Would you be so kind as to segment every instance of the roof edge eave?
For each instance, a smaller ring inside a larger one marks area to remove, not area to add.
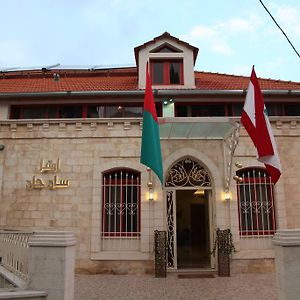
[[[71,91],[49,92],[22,92],[4,93],[0,93],[0,99],[18,97],[46,97],[79,96],[140,96],[145,94],[144,90],[142,89],[140,90],[117,90],[105,91],[101,90],[91,91]],[[185,96],[196,95],[245,95],[247,92],[247,90],[210,90],[188,89],[157,89],[153,88],[153,92],[154,96],[180,96],[187,95]],[[300,96],[300,90],[262,90],[263,95],[295,95]]]

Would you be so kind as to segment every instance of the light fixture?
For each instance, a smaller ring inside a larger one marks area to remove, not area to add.
[[[170,97],[169,102],[172,103],[173,101],[172,97],[171,99]]]
[[[201,189],[197,189],[194,193],[194,195],[200,197],[200,196],[204,196],[205,194],[205,190]]]
[[[154,193],[152,188],[149,188],[149,201],[153,201],[154,199]]]
[[[224,199],[225,201],[229,201],[231,198],[231,196],[229,190],[225,190],[224,195]]]
[[[148,187],[148,197],[149,201],[153,201],[154,199],[153,181],[152,180],[152,173],[150,168],[147,168],[147,169],[149,176],[147,185]]]
[[[164,105],[167,105],[168,103],[167,99],[166,101],[165,99],[163,102]]]

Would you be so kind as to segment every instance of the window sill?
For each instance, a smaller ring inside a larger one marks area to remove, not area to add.
[[[91,254],[91,259],[94,260],[146,260],[150,259],[150,257],[149,253],[144,253],[137,251],[128,251],[124,252],[118,251],[100,251],[102,252],[92,253]]]

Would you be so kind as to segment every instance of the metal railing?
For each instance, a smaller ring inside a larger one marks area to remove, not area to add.
[[[23,280],[27,282],[29,281],[28,268],[28,250],[29,248],[28,241],[33,232],[17,231],[4,230],[0,230],[0,249],[1,265],[6,269]]]
[[[166,239],[167,234],[166,231],[161,231],[155,230],[154,235],[154,239],[155,263],[155,277],[158,278],[163,277],[167,277],[166,268],[167,264],[166,253],[167,247],[166,242],[167,244],[167,237]]]

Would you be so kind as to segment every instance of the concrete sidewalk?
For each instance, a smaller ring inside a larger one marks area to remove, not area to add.
[[[77,275],[75,281],[75,300],[123,299],[153,299],[157,300],[164,299],[201,299],[206,300],[213,299],[232,300],[236,299],[249,300],[266,300],[277,299],[276,290],[276,281],[274,273],[254,274],[235,274],[230,277],[200,278],[188,279],[179,279],[175,273],[170,273],[167,278],[154,278],[150,275]]]

